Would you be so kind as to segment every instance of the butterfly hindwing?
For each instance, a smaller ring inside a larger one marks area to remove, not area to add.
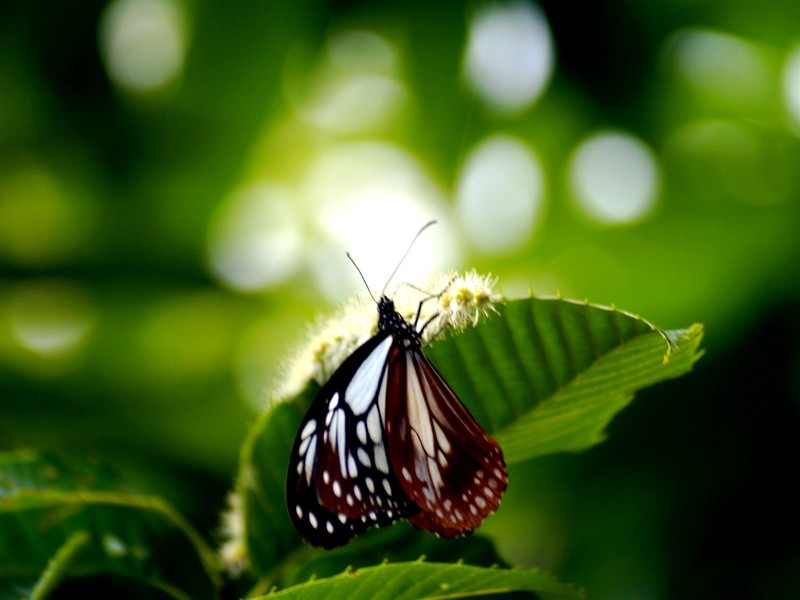
[[[390,457],[405,493],[421,508],[421,512],[408,521],[417,527],[447,537],[469,533],[482,523],[486,516],[495,511],[507,486],[507,473],[501,449],[484,431],[436,370],[419,349],[403,351],[390,352],[389,372],[397,400],[387,401],[387,419],[391,426],[388,431]]]

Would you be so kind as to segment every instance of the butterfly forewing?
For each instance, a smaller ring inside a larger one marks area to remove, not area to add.
[[[468,533],[481,524],[485,517],[495,511],[507,486],[507,474],[502,452],[499,447],[484,431],[421,351],[402,351],[390,352],[390,374],[396,395],[387,399],[388,436],[391,460],[404,491],[423,510],[408,520],[415,526],[448,537]]]
[[[382,334],[372,338],[349,357],[320,391],[305,417],[294,445],[287,482],[287,505],[296,530],[311,543],[329,548],[344,544],[352,537],[375,525],[381,526],[416,514],[419,508],[408,499],[389,464],[384,426],[383,408],[386,391],[386,372],[388,353],[393,340],[390,335]]]

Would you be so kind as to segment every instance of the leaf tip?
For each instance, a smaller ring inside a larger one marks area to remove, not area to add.
[[[675,353],[683,347],[686,342],[690,342],[696,352],[696,350],[703,336],[704,328],[702,323],[694,323],[689,328],[679,330],[665,331],[658,329],[658,333],[666,340],[668,346],[663,359],[663,364],[668,364]],[[702,354],[695,352],[694,361],[697,360]]]

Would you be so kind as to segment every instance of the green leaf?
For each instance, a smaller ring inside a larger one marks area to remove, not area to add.
[[[88,532],[84,530],[79,530],[70,535],[70,536],[52,558],[31,591],[30,598],[34,599],[45,598],[57,587],[61,580],[67,577],[69,567],[90,542],[90,538]]]
[[[125,490],[121,482],[109,472],[95,466],[69,462],[52,456],[30,452],[0,453],[0,589],[35,598],[43,598],[61,585],[92,577],[109,575],[129,580],[151,596],[157,592],[162,596],[176,598],[214,598],[219,582],[212,552],[179,514],[158,498],[140,496]]]
[[[507,302],[493,315],[472,328],[437,341],[425,351],[475,417],[502,445],[507,462],[512,463],[555,452],[581,450],[601,441],[609,420],[630,401],[639,388],[686,373],[697,358],[703,329],[698,325],[685,330],[662,332],[638,317],[617,310],[559,299],[527,299]],[[243,449],[237,487],[240,496],[246,549],[253,569],[267,585],[285,581],[282,576],[292,563],[319,555],[320,551],[304,545],[292,528],[285,506],[284,490],[289,454],[303,414],[320,389],[313,382],[296,398],[274,405],[256,422]],[[387,556],[383,549],[396,527],[362,536],[332,554],[346,556],[350,564],[375,564]],[[464,549],[447,540],[436,540],[453,551],[449,558],[455,560]],[[513,480],[507,493],[515,493]]]
[[[290,451],[305,409],[318,390],[317,386],[310,386],[303,394],[290,402],[279,403],[263,414],[252,429],[243,447],[240,469],[236,488],[241,500],[241,507],[246,544],[250,562],[257,573],[264,574],[276,569],[283,558],[302,545],[294,531],[285,508],[284,495],[286,472]]]
[[[410,599],[461,598],[518,591],[534,592],[543,600],[579,600],[585,596],[569,586],[560,583],[551,576],[536,570],[488,568],[465,565],[460,563],[446,564],[417,561],[411,563],[385,564],[346,572],[336,576],[307,582],[263,597],[270,600],[307,599],[338,599],[357,600],[390,599],[397,600]]]
[[[509,302],[498,309],[499,313],[476,327],[432,345],[425,352],[480,423],[493,435],[503,449],[506,460],[509,464],[561,451],[578,451],[602,441],[604,430],[614,415],[631,401],[636,391],[660,381],[679,376],[688,371],[699,357],[698,347],[702,337],[702,327],[698,324],[686,330],[663,332],[639,317],[613,309],[565,300],[533,298]]]

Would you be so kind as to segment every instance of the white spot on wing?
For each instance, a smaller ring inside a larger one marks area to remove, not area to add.
[[[337,430],[337,435],[336,439],[340,453],[344,449],[346,445],[345,432],[345,415],[344,410],[338,409],[336,413],[336,421],[335,425]]]
[[[314,458],[316,450],[316,443],[317,439],[315,435],[311,440],[308,450],[304,458],[304,464],[306,481],[309,486],[311,483],[311,479],[314,462]]]
[[[443,452],[448,453],[450,452],[451,446],[444,432],[437,422],[434,420],[433,424],[435,435],[440,448]]]
[[[347,462],[348,468],[348,472],[351,478],[354,478],[358,476],[358,469],[355,461],[352,455],[348,453]]]
[[[373,408],[367,416],[367,427],[371,440],[376,444],[382,444],[382,430],[379,412],[377,408]]]
[[[306,423],[301,433],[301,439],[306,438],[314,432],[316,428],[316,422],[313,418]]]
[[[298,453],[300,457],[304,456],[306,452],[312,438],[310,437],[306,437],[308,438],[303,439],[299,447]]]
[[[357,435],[359,440],[362,444],[367,444],[367,435],[366,426],[364,421],[358,421],[356,428]]]
[[[430,475],[430,479],[433,484],[436,488],[441,488],[444,484],[437,464],[432,458],[428,457],[428,470]]]
[[[434,436],[430,415],[411,354],[406,354],[407,380],[408,412],[410,427],[417,432],[425,452],[429,456],[435,455]]]
[[[392,341],[392,336],[388,336],[381,343],[376,346],[358,368],[346,389],[345,394],[346,401],[355,415],[364,413],[377,394],[378,387]]]
[[[384,473],[389,473],[389,467],[384,445],[381,444],[374,447],[374,451],[375,467],[380,471]]]
[[[419,447],[419,443],[416,437],[414,438],[415,444],[415,448],[417,452],[415,456],[415,473],[418,479],[423,481],[427,481],[428,477],[427,476],[426,467],[421,449]]]
[[[339,458],[339,465],[341,474],[347,476],[346,463],[346,455],[345,450],[346,446],[345,433],[345,417],[343,409],[337,409],[331,427],[332,432],[331,439],[331,444]]]

